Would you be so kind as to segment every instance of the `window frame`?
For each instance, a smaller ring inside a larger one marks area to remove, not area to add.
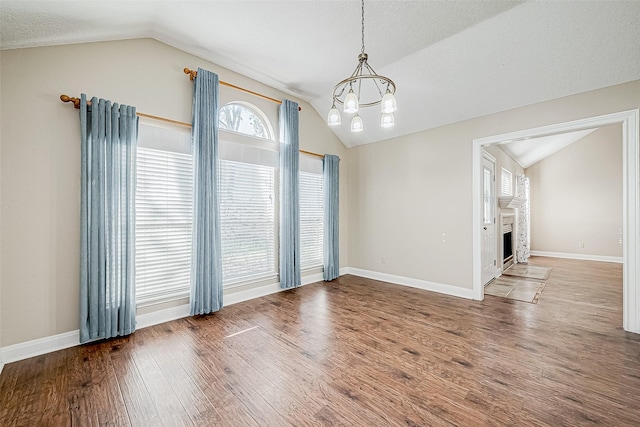
[[[305,170],[299,170],[299,180],[302,181],[303,174],[310,175],[318,175],[320,179],[320,188],[321,192],[320,197],[321,197],[320,208],[321,215],[320,216],[320,246],[319,250],[320,254],[320,258],[319,263],[304,265],[302,255],[303,250],[302,245],[302,233],[303,235],[302,224],[303,220],[302,217],[303,213],[302,206],[302,184],[300,187],[300,196],[299,194],[301,208],[300,213],[300,220],[301,234],[300,238],[301,248],[301,271],[306,271],[318,269],[322,269],[324,266],[323,243],[324,245],[324,179],[322,173],[313,172]]]
[[[261,141],[275,142],[275,134],[270,121],[266,114],[258,107],[248,102],[242,101],[231,101],[220,107],[220,111],[225,107],[236,105],[241,107],[247,110],[260,119],[269,137],[264,138],[254,135],[225,128],[220,124],[220,112],[219,113],[219,130],[226,133],[237,135],[244,137],[251,138]]]
[[[219,108],[231,105],[240,105],[248,109],[257,117],[261,119],[271,139],[263,138],[248,134],[225,129],[220,127],[219,141],[220,143],[219,160],[227,160],[242,163],[268,166],[273,168],[273,181],[274,185],[273,194],[274,223],[273,227],[274,233],[273,237],[274,259],[271,271],[267,273],[254,274],[223,281],[224,290],[252,285],[257,286],[269,284],[277,280],[279,276],[279,165],[278,159],[279,143],[275,138],[272,123],[267,114],[260,108],[248,102],[236,100],[232,100]]]
[[[278,237],[279,233],[278,226],[278,198],[279,194],[278,189],[279,185],[278,180],[278,172],[277,168],[273,167],[273,201],[273,239],[272,243],[273,251],[273,263],[270,271],[261,273],[252,274],[225,280],[223,278],[223,289],[230,289],[277,278],[279,273],[278,270],[278,254],[279,246]],[[218,160],[220,166],[222,161],[267,167],[270,166],[258,165],[254,163],[225,159]],[[223,275],[224,273],[224,258],[223,260]],[[225,257],[223,252],[220,257]],[[220,173],[222,173],[222,167],[220,167]],[[220,197],[222,204],[222,193]],[[221,178],[220,184],[223,182]],[[222,213],[221,220],[222,222]]]
[[[189,263],[189,271],[188,278],[185,285],[180,288],[173,291],[157,291],[148,295],[141,299],[138,287],[138,273],[140,268],[139,261],[139,239],[140,232],[138,220],[141,212],[138,208],[139,192],[140,164],[138,160],[136,167],[136,205],[135,209],[136,215],[136,261],[135,265],[136,271],[135,289],[136,295],[136,306],[140,308],[188,298],[190,291],[190,274],[192,258],[191,247],[189,243],[188,257]],[[140,159],[140,149],[152,150],[162,152],[177,153],[183,156],[190,157],[187,163],[191,165],[191,176],[193,175],[192,160],[192,150],[187,155],[186,148],[178,151],[177,147],[180,142],[169,137],[163,141],[154,140],[153,147],[144,146],[148,144],[140,144],[140,139],[136,151],[136,156]],[[157,133],[157,129],[165,129],[171,132],[183,132],[183,138],[190,140],[190,132],[186,131],[181,127],[160,123],[151,119],[141,119],[138,125],[156,129],[148,131]],[[189,234],[189,240],[192,241],[193,229],[193,177],[188,197],[191,202],[191,231]],[[177,149],[168,149],[169,147]],[[185,141],[181,142],[186,145]]]

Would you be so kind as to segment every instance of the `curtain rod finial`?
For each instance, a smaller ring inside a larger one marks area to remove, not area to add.
[[[186,75],[187,73],[190,77],[190,80],[194,80],[194,79],[197,75],[197,71],[195,70],[190,70],[190,69],[185,67],[183,70]]]
[[[60,100],[63,102],[72,102],[74,106],[74,108],[79,109],[80,107],[80,101],[82,101],[78,98],[73,97],[69,97],[68,95],[63,94],[61,95],[60,96]]]

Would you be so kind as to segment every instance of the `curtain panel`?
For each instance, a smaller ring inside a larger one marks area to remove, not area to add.
[[[135,107],[122,105],[94,97],[88,107],[85,93],[81,94],[80,111],[81,133],[81,219],[80,284],[80,342],[84,343],[93,340],[128,335],[134,331],[136,322],[135,283],[135,199],[136,173],[137,119]]]
[[[338,156],[325,154],[323,161],[324,208],[324,230],[323,253],[323,280],[330,281],[339,277],[339,171],[339,164],[340,160]]]
[[[523,174],[518,174],[516,177],[516,196],[525,199],[525,203],[519,208],[518,217],[518,234],[516,237],[516,244],[515,259],[517,263],[527,263],[530,255],[530,200],[529,179]]]
[[[300,218],[299,195],[299,120],[298,103],[284,99],[279,110],[280,144],[280,249],[279,264],[280,284],[281,288],[292,288],[300,286],[301,282],[300,263]]]
[[[192,145],[194,172],[194,214],[190,306],[190,315],[200,315],[218,311],[223,305],[223,290],[218,181],[219,170],[218,153],[218,130],[219,80],[217,74],[199,68],[194,83],[192,133]]]

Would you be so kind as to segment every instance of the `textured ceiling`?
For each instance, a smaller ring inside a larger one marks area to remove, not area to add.
[[[523,140],[506,142],[499,146],[522,167],[526,169],[546,158],[595,131],[598,128],[545,136],[543,137],[531,138]]]
[[[378,108],[372,107],[362,112],[366,132],[354,135],[348,131],[349,118],[343,115],[343,126],[333,129],[347,147],[369,143],[517,107],[638,79],[640,73],[640,1],[612,1],[571,2],[549,1],[521,2],[487,1],[369,1],[365,3],[366,48],[371,64],[377,72],[393,79],[398,86],[396,124],[392,129],[380,129]],[[360,49],[360,2],[354,1],[4,1],[0,2],[0,48],[5,49],[121,39],[151,37],[309,101],[322,117],[327,117],[333,86],[352,72]]]

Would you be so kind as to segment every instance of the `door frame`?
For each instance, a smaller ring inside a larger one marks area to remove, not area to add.
[[[473,289],[473,299],[484,300],[484,289],[481,282],[481,239],[480,226],[482,221],[481,212],[481,196],[482,147],[510,141],[519,140],[616,124],[622,124],[623,161],[623,329],[630,332],[640,333],[640,190],[639,125],[640,109],[631,110],[534,128],[476,139],[473,140],[472,166],[473,222],[473,268],[472,273]]]
[[[493,203],[492,211],[493,215],[494,231],[494,250],[495,262],[492,280],[498,277],[498,258],[499,254],[498,239],[498,224],[497,220],[498,216],[498,206],[497,199],[498,201],[497,190],[497,175],[496,177],[497,169],[497,159],[492,155],[482,149],[481,164],[480,174],[482,171],[483,163],[485,159],[493,164],[493,177],[491,185],[492,185]],[[483,214],[481,214],[480,225],[482,227],[484,226],[482,218]],[[480,190],[482,194],[483,183],[481,180]],[[481,265],[482,263],[482,251],[481,253]],[[481,282],[483,282],[482,277],[482,271],[481,274]],[[483,204],[482,195],[481,198],[481,203]],[[483,288],[486,284],[482,283]]]

